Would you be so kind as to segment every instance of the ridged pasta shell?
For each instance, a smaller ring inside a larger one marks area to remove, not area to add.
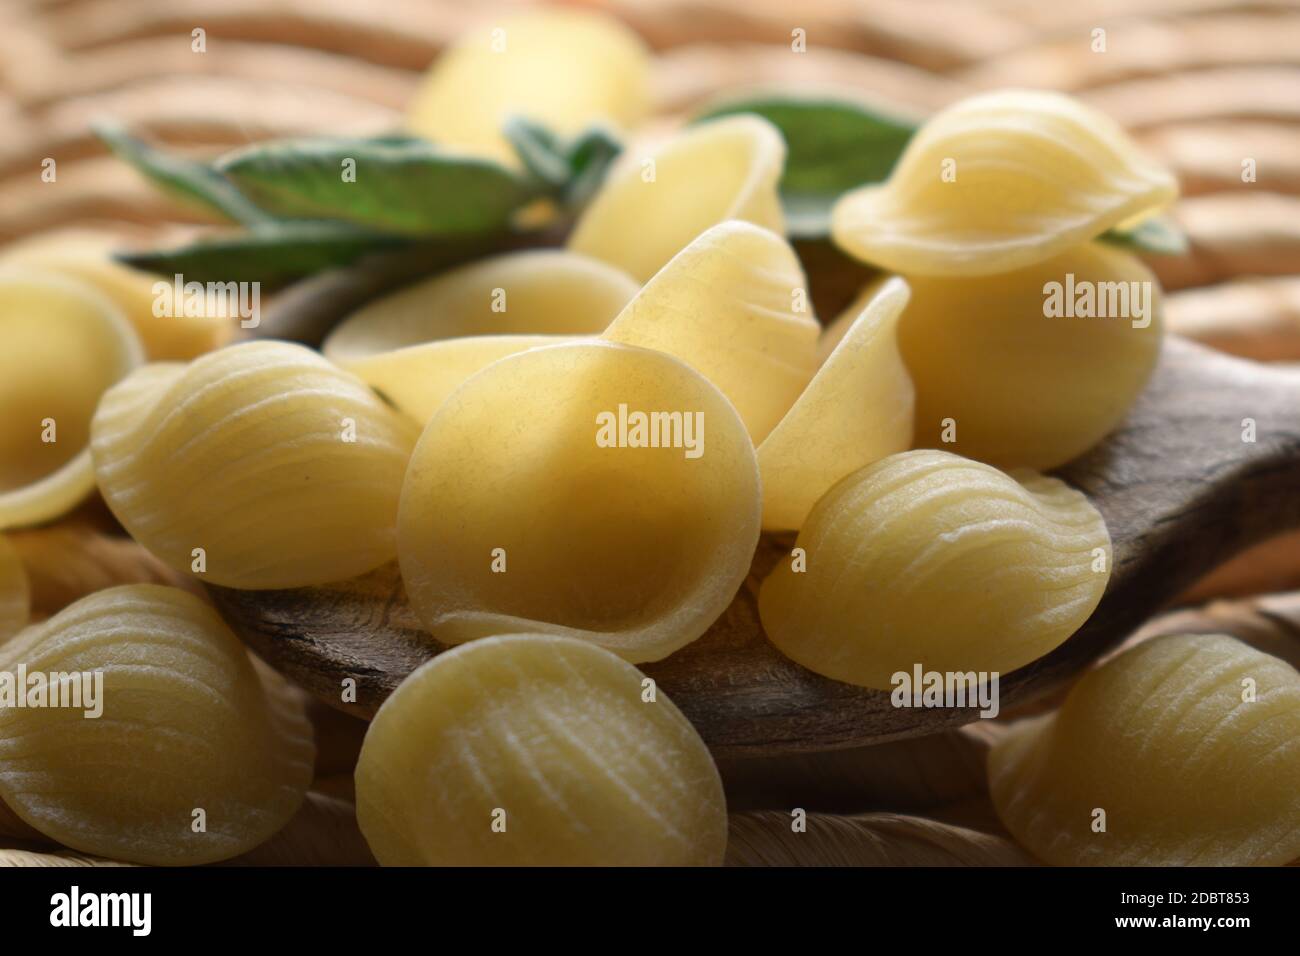
[[[596,12],[551,9],[495,18],[462,36],[435,60],[408,111],[406,128],[436,142],[473,151],[507,163],[519,162],[501,130],[505,121],[515,114],[535,120],[563,135],[569,135],[602,120],[620,127],[633,127],[648,114],[650,103],[650,57],[640,37],[614,18]]]
[[[241,643],[208,605],[190,593],[158,585],[129,585],[103,591],[82,600],[0,648],[0,668],[13,674],[23,664],[27,674],[102,674],[99,718],[86,716],[86,697],[76,706],[9,706],[0,708],[0,797],[28,824],[67,847],[119,860],[160,865],[198,864],[233,857],[265,841],[295,814],[312,777],[312,733],[301,704],[284,695],[267,695]],[[200,809],[205,829],[196,832]]]
[[[155,315],[154,305],[158,297],[155,287],[160,283],[170,286],[174,281],[138,271],[115,261],[111,256],[118,242],[112,234],[78,230],[38,236],[5,247],[0,266],[53,272],[92,286],[116,305],[138,334],[148,359],[154,361],[188,360],[226,344],[234,338],[240,319],[233,315],[216,314],[186,315],[183,309],[173,309],[173,314]]]
[[[591,640],[634,662],[660,659],[700,636],[727,607],[746,576],[758,540],[760,511],[758,470],[752,444],[732,405],[706,379],[673,356],[615,343],[592,340],[535,349],[499,360],[464,383],[434,415],[416,446],[403,487],[398,524],[398,547],[402,574],[413,609],[435,637],[450,644],[514,631],[541,631]],[[676,427],[635,430],[634,413],[676,413]],[[660,447],[632,444],[654,437]]]
[[[1163,332],[1163,304],[1159,283],[1145,265],[1131,254],[1092,243],[1015,272],[969,279],[908,278],[913,294],[899,326],[899,345],[917,390],[915,445],[943,448],[1002,467],[1056,468],[1094,446],[1121,421],[1153,372]],[[1071,281],[1077,290],[1106,291],[1124,292],[1130,308],[1113,317],[1045,316],[1049,283],[1061,285],[1062,300]],[[1147,302],[1145,318],[1131,317],[1134,290]]]
[[[798,530],[817,501],[841,478],[883,457],[906,450],[911,443],[915,392],[897,345],[897,324],[910,295],[906,282],[897,278],[872,286],[848,308],[844,317],[852,322],[801,395],[757,449],[764,499],[763,527],[767,530]]]
[[[816,370],[818,324],[812,313],[803,271],[793,249],[781,236],[743,221],[729,221],[707,229],[660,270],[608,327],[603,338],[676,355],[705,376],[734,404],[756,445],[763,440],[799,396]]]
[[[512,634],[480,640],[440,655],[413,672],[384,703],[370,725],[356,770],[358,822],[375,856],[383,865],[717,865],[722,861],[726,840],[726,808],[719,774],[699,734],[661,691],[647,700],[644,675],[630,664],[592,644],[551,635]]]
[[[864,187],[842,196],[832,211],[832,233],[836,244],[857,258],[911,276],[966,276],[999,273],[1033,264],[1097,236],[1118,223],[1171,202],[1178,195],[1174,176],[1142,155],[1127,134],[1109,117],[1061,93],[1012,90],[979,95],[962,101],[937,114],[916,133],[886,183]]]
[[[1110,542],[1102,517],[1086,498],[1060,481],[1029,472],[1011,475],[946,452],[921,450],[892,455],[845,478],[815,505],[796,541],[806,556],[806,570],[797,571],[790,560],[780,562],[760,587],[759,609],[764,631],[781,652],[817,673],[856,685],[889,690],[896,673],[912,675],[915,666],[938,673],[1009,672],[1044,655],[1073,635],[1100,601],[1110,574]]]
[[[323,343],[324,356],[371,384],[416,421],[424,423],[462,381],[493,361],[524,349],[561,341],[565,336],[599,335],[637,292],[638,286],[630,276],[599,260],[560,250],[536,250],[501,255],[463,266],[372,302],[340,324]]]
[[[418,430],[356,379],[309,349],[289,343],[262,341],[235,345],[204,356],[187,366],[162,364],[147,366],[105,395],[92,426],[95,474],[107,504],[133,537],[175,569],[223,586],[252,589],[286,588],[324,583],[364,573],[396,556],[395,522],[402,477]],[[196,572],[194,549],[202,548],[206,568]]]
[[[0,644],[26,626],[30,613],[30,584],[23,564],[16,549],[6,536],[0,533]]]
[[[617,265],[644,283],[707,228],[730,219],[741,219],[784,235],[784,221],[777,189],[787,150],[778,128],[754,115],[735,115],[687,128],[647,155],[628,149],[575,225],[568,248]]]
[[[113,303],[86,285],[52,274],[24,274],[11,270],[0,274],[0,453],[0,530],[43,522],[69,511],[95,487],[89,444],[90,422],[102,394],[144,360],[139,338]]]
[[[990,791],[1000,817],[1019,842],[1044,861],[1060,865],[1216,866],[1281,865],[1300,858],[1300,673],[1284,662],[1225,635],[1167,635],[1136,645],[1085,676],[1073,687],[1059,711],[1017,723],[989,754]]]

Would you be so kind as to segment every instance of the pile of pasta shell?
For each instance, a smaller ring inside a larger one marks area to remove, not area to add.
[[[753,114],[714,119],[636,141],[577,217],[562,248],[503,253],[434,275],[355,311],[316,348],[282,341],[237,341],[221,316],[165,328],[147,310],[142,277],[72,244],[17,255],[0,274],[0,328],[15,347],[0,358],[0,531],[60,518],[96,492],[123,529],[164,568],[169,581],[99,589],[31,623],[32,585],[19,552],[0,536],[0,668],[100,676],[106,723],[82,707],[0,706],[0,796],[18,834],[110,860],[154,864],[218,862],[264,848],[313,801],[314,732],[304,697],[251,657],[202,596],[201,584],[259,591],[327,585],[397,561],[413,611],[448,651],[413,672],[379,709],[354,757],[355,820],[377,862],[394,865],[689,865],[786,861],[801,836],[784,815],[727,813],[746,779],[781,767],[719,767],[696,729],[636,665],[663,659],[698,639],[732,604],[765,533],[789,549],[759,589],[761,627],[780,652],[824,677],[887,692],[896,673],[1000,674],[1034,662],[1070,638],[1101,601],[1111,569],[1110,536],[1095,506],[1048,471],[1092,448],[1117,426],[1153,371],[1164,321],[1159,281],[1136,256],[1099,241],[1105,232],[1161,212],[1177,195],[1176,181],[1103,113],[1061,94],[1004,90],[958,100],[925,123],[886,181],[844,194],[832,213],[835,245],[878,273],[840,316],[815,316],[804,263],[787,237],[779,187],[787,146],[777,128]],[[854,859],[858,842],[898,840],[928,862],[1089,864],[1286,863],[1300,855],[1299,677],[1292,666],[1225,636],[1172,635],[1138,645],[1084,676],[1057,710],[958,746],[979,754],[974,792],[988,795],[1000,824],[907,817],[816,818],[806,832]],[[440,56],[408,110],[407,129],[458,149],[502,157],[501,117],[520,109],[570,133],[599,118],[636,133],[649,117],[651,70],[643,42],[615,21],[588,12],[528,14],[509,25],[516,58],[506,70],[471,31]],[[1068,280],[1152,289],[1141,314],[1073,319],[1046,316],[1044,289]],[[56,421],[63,438],[41,439],[44,419]]]

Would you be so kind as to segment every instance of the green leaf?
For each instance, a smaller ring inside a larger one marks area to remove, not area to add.
[[[119,123],[99,122],[94,125],[95,132],[115,154],[165,191],[184,200],[214,211],[233,221],[248,224],[269,221],[270,217],[242,195],[232,183],[206,163],[165,153],[132,136]]]
[[[537,196],[536,184],[491,160],[448,152],[427,142],[389,138],[381,140],[303,140],[253,145],[218,160],[217,167],[262,208],[284,219],[339,220],[376,230],[415,236],[459,236],[480,234],[505,228],[515,210]],[[355,181],[345,180],[345,164],[355,164]]]
[[[1135,251],[1159,255],[1184,255],[1190,246],[1185,232],[1174,221],[1162,216],[1153,216],[1127,228],[1114,227],[1099,238],[1110,244]]]
[[[244,232],[217,237],[170,249],[121,254],[116,258],[128,265],[168,277],[179,274],[188,282],[260,282],[268,291],[328,268],[348,264],[367,253],[404,244],[406,240],[398,237],[370,232],[340,223],[293,222],[259,224]]]
[[[508,119],[503,130],[526,169],[548,193],[570,208],[577,208],[585,204],[603,181],[610,165],[621,151],[622,145],[615,135],[604,126],[593,126],[567,140],[533,120],[517,116]]]
[[[801,237],[816,237],[828,234],[831,208],[840,195],[860,185],[886,179],[918,125],[908,119],[879,112],[856,101],[825,96],[771,95],[732,101],[707,109],[696,121],[740,113],[752,113],[767,119],[783,133],[788,149],[784,174],[780,186],[790,234]]]
[[[549,129],[523,116],[511,116],[504,124],[503,133],[514,149],[525,169],[547,189],[558,194],[568,182],[571,174],[567,152],[561,139]]]
[[[568,149],[568,158],[571,171],[571,178],[565,189],[564,200],[570,207],[581,207],[587,203],[604,181],[610,167],[622,151],[622,144],[612,132],[603,127],[595,126],[590,128],[570,142]]]

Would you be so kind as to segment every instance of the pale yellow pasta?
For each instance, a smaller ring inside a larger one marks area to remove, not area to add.
[[[502,132],[503,123],[516,114],[540,122],[561,135],[573,135],[597,121],[627,128],[638,124],[650,110],[649,53],[637,35],[611,17],[594,12],[552,9],[526,12],[491,20],[466,33],[436,59],[409,109],[407,128],[434,141],[512,163],[519,161]]]
[[[412,673],[384,703],[369,727],[356,770],[358,822],[376,858],[384,865],[533,865],[676,866],[721,864],[725,848],[728,818],[719,774],[699,734],[660,690],[648,691],[642,672],[609,652],[585,642],[551,635],[513,634],[480,640],[440,655]]]
[[[759,610],[765,633],[783,653],[817,673],[860,686],[891,690],[895,673],[913,674],[915,667],[942,674],[1005,673],[1041,657],[1068,639],[1091,614],[1105,589],[1110,574],[1110,542],[1102,517],[1083,495],[1058,480],[1026,471],[1010,477],[992,467],[944,452],[923,450],[892,455],[845,478],[814,506],[795,544],[802,556],[781,561],[760,587]]]
[[[644,283],[709,226],[731,219],[741,219],[783,234],[784,221],[777,189],[786,153],[785,143],[776,127],[755,115],[736,115],[689,127],[649,153],[627,149],[573,229],[568,248],[617,265]]]
[[[763,525],[766,530],[798,530],[817,501],[841,478],[868,464],[910,447],[913,423],[914,389],[898,350],[896,328],[909,294],[906,282],[897,278],[870,287],[844,314],[851,322],[813,379],[757,450],[763,493]]]
[[[832,233],[837,245],[861,260],[909,275],[985,275],[1023,267],[1060,253],[1136,215],[1172,202],[1178,190],[1173,175],[1143,156],[1125,132],[1109,117],[1061,93],[1012,90],[979,95],[962,101],[937,114],[915,134],[886,183],[863,187],[842,196],[833,210]]]
[[[112,234],[80,230],[38,236],[6,247],[0,255],[0,267],[9,266],[24,270],[32,268],[64,275],[91,286],[115,303],[139,335],[147,358],[154,361],[187,360],[230,342],[234,337],[241,319],[227,301],[205,297],[175,295],[175,280],[147,274],[114,261],[111,257],[117,243]]]
[[[684,360],[711,381],[734,404],[756,444],[764,439],[797,398],[816,370],[818,325],[809,303],[805,277],[795,252],[781,236],[743,221],[727,221],[707,230],[676,255],[641,291],[604,332],[605,339],[667,352]]]
[[[30,614],[30,583],[24,566],[17,551],[7,537],[0,533],[0,644],[27,625]]]
[[[540,250],[504,254],[464,266],[379,299],[361,309],[338,326],[324,342],[324,355],[372,385],[410,416],[423,424],[461,381],[503,356],[572,336],[599,335],[636,293],[638,286],[626,273],[597,260],[561,250]]]
[[[117,860],[160,865],[198,864],[230,858],[259,845],[294,815],[311,780],[314,752],[311,728],[299,699],[268,693],[240,642],[210,607],[191,593],[156,585],[129,585],[101,591],[78,602],[0,647],[0,675],[26,673],[25,704],[0,707],[0,797],[25,823],[67,847]],[[36,705],[33,688],[46,681],[45,705]]]
[[[37,524],[68,512],[94,489],[94,477],[88,444],[91,419],[101,395],[144,359],[138,337],[113,303],[89,287],[61,276],[20,273],[11,268],[0,276],[0,529]]]
[[[231,346],[198,359],[189,365],[158,364],[145,367],[105,395],[91,427],[95,474],[106,502],[134,538],[175,569],[227,587],[265,589],[319,584],[363,573],[396,556],[395,523],[401,480],[418,430],[352,375],[338,369],[312,350],[288,343],[264,341]]]
[[[1045,862],[1060,865],[1216,866],[1281,865],[1300,859],[1300,674],[1288,664],[1225,635],[1167,635],[1139,644],[1088,674],[1073,687],[1059,711],[1018,722],[989,752],[990,791],[998,814],[1018,841]]]
[[[1123,418],[1155,369],[1163,328],[1163,303],[1159,283],[1145,265],[1132,255],[1094,242],[1018,271],[993,276],[951,280],[908,277],[913,294],[899,327],[899,346],[917,389],[915,445],[943,448],[1005,467],[1055,468],[1100,442]],[[1093,299],[1092,313],[1101,305],[1109,315],[1079,315],[1085,294]]]
[[[660,659],[700,636],[726,608],[747,574],[759,533],[760,505],[758,471],[752,444],[732,405],[704,377],[668,354],[597,340],[542,347],[504,358],[466,381],[435,414],[418,442],[402,489],[397,548],[411,606],[435,637],[450,644],[523,629],[584,638],[635,662]]]

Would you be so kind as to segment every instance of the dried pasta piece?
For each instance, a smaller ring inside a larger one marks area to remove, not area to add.
[[[1178,635],[1156,637],[1121,654],[1079,680],[1058,711],[1017,723],[989,754],[990,789],[999,816],[1018,841],[1042,860],[1059,865],[1225,866],[1282,865],[1300,858],[1300,674],[1288,664],[1225,635]]]
[[[717,865],[722,862],[728,825],[719,773],[697,731],[660,691],[648,699],[645,676],[629,663],[590,643],[552,635],[510,634],[477,641],[442,654],[413,672],[383,704],[368,729],[356,772],[358,822],[375,856],[383,865]]]
[[[30,613],[30,584],[23,564],[17,550],[5,535],[0,534],[0,644],[26,626]]]
[[[818,326],[809,303],[805,276],[793,248],[780,236],[752,224],[733,220],[711,227],[675,256],[641,291],[604,332],[605,339],[669,353],[686,361],[718,387],[736,408],[756,444],[763,440],[795,401],[816,370]]]
[[[188,592],[156,585],[130,585],[104,590],[78,602],[0,648],[0,670],[28,675],[69,674],[59,685],[51,684],[45,706],[34,706],[28,689],[25,705],[0,707],[0,796],[29,826],[73,849],[118,860],[159,865],[199,864],[233,857],[264,842],[295,814],[310,783],[313,757],[311,730],[302,706],[286,696],[268,694],[241,643],[207,604]]]
[[[570,336],[600,334],[636,293],[638,286],[627,274],[598,260],[561,250],[535,250],[502,255],[479,261],[419,283],[371,303],[341,323],[322,346],[326,357],[365,380],[409,415],[423,424],[461,382],[496,359]]]
[[[0,529],[41,523],[69,511],[95,487],[89,444],[90,421],[101,395],[144,359],[139,339],[117,307],[90,288],[63,277],[20,273],[12,269],[0,274],[0,440]]]
[[[747,574],[759,535],[760,503],[758,471],[752,443],[732,405],[705,378],[671,355],[615,343],[592,340],[537,348],[499,360],[463,384],[434,415],[417,444],[403,486],[398,523],[398,549],[402,575],[414,611],[437,639],[455,644],[496,633],[540,631],[591,640],[634,662],[658,660],[699,637],[726,608]]]
[[[859,468],[909,447],[913,428],[914,389],[897,347],[897,324],[909,297],[907,283],[897,278],[873,285],[845,312],[845,332],[797,401],[757,450],[763,493],[763,527],[768,530],[798,530],[816,503],[837,481]]]
[[[1080,246],[1050,260],[1007,274],[965,279],[908,278],[913,294],[899,327],[899,345],[917,389],[915,445],[939,446],[1004,467],[1055,468],[1094,446],[1120,422],[1151,375],[1157,359],[1163,327],[1163,304],[1160,286],[1146,266],[1130,254],[1097,243]]]
[[[647,115],[650,103],[648,51],[638,36],[611,16],[588,11],[551,10],[522,13],[486,23],[466,33],[435,60],[407,115],[407,128],[441,144],[459,147],[509,162],[518,162],[501,128],[511,116],[520,115],[542,123],[564,136],[574,134],[594,123],[604,121],[619,127],[633,127]]]
[[[833,209],[832,235],[839,246],[857,258],[909,275],[942,276],[985,275],[1024,267],[1065,251],[1140,213],[1170,203],[1177,195],[1176,181],[1170,173],[1143,156],[1124,131],[1111,118],[1063,94],[1012,90],[979,95],[962,101],[937,114],[915,135],[886,183],[864,187],[844,195]]]
[[[575,225],[568,248],[614,264],[645,283],[695,238],[711,226],[730,219],[741,219],[782,234],[785,230],[777,187],[785,163],[785,142],[776,127],[757,116],[741,114],[688,127],[645,156],[629,148]]]
[[[174,295],[174,281],[150,275],[116,262],[111,257],[118,240],[109,232],[69,231],[35,237],[5,248],[0,265],[27,269],[34,268],[61,274],[90,285],[114,302],[134,327],[150,361],[188,360],[232,341],[240,320],[230,309],[222,310],[222,300]],[[165,307],[155,310],[155,306],[165,296]],[[172,292],[164,293],[162,287],[173,287]]]
[[[351,374],[341,371],[309,348],[282,342],[258,341],[232,346],[202,357],[187,366],[163,363],[146,366],[106,394],[92,424],[92,445],[96,477],[107,504],[133,537],[174,569],[229,588],[268,589],[318,584],[359,575],[395,557],[396,513],[402,478],[418,430]]]
[[[992,467],[945,452],[922,450],[892,455],[845,478],[817,503],[799,534],[796,546],[806,555],[802,571],[790,560],[780,562],[760,587],[759,612],[766,634],[783,653],[817,673],[859,686],[893,690],[892,676],[920,665],[924,671],[956,674],[1008,672],[1048,653],[1072,635],[1097,606],[1109,578],[1110,540],[1102,517],[1083,495],[1056,479],[1029,472],[1007,475]]]

